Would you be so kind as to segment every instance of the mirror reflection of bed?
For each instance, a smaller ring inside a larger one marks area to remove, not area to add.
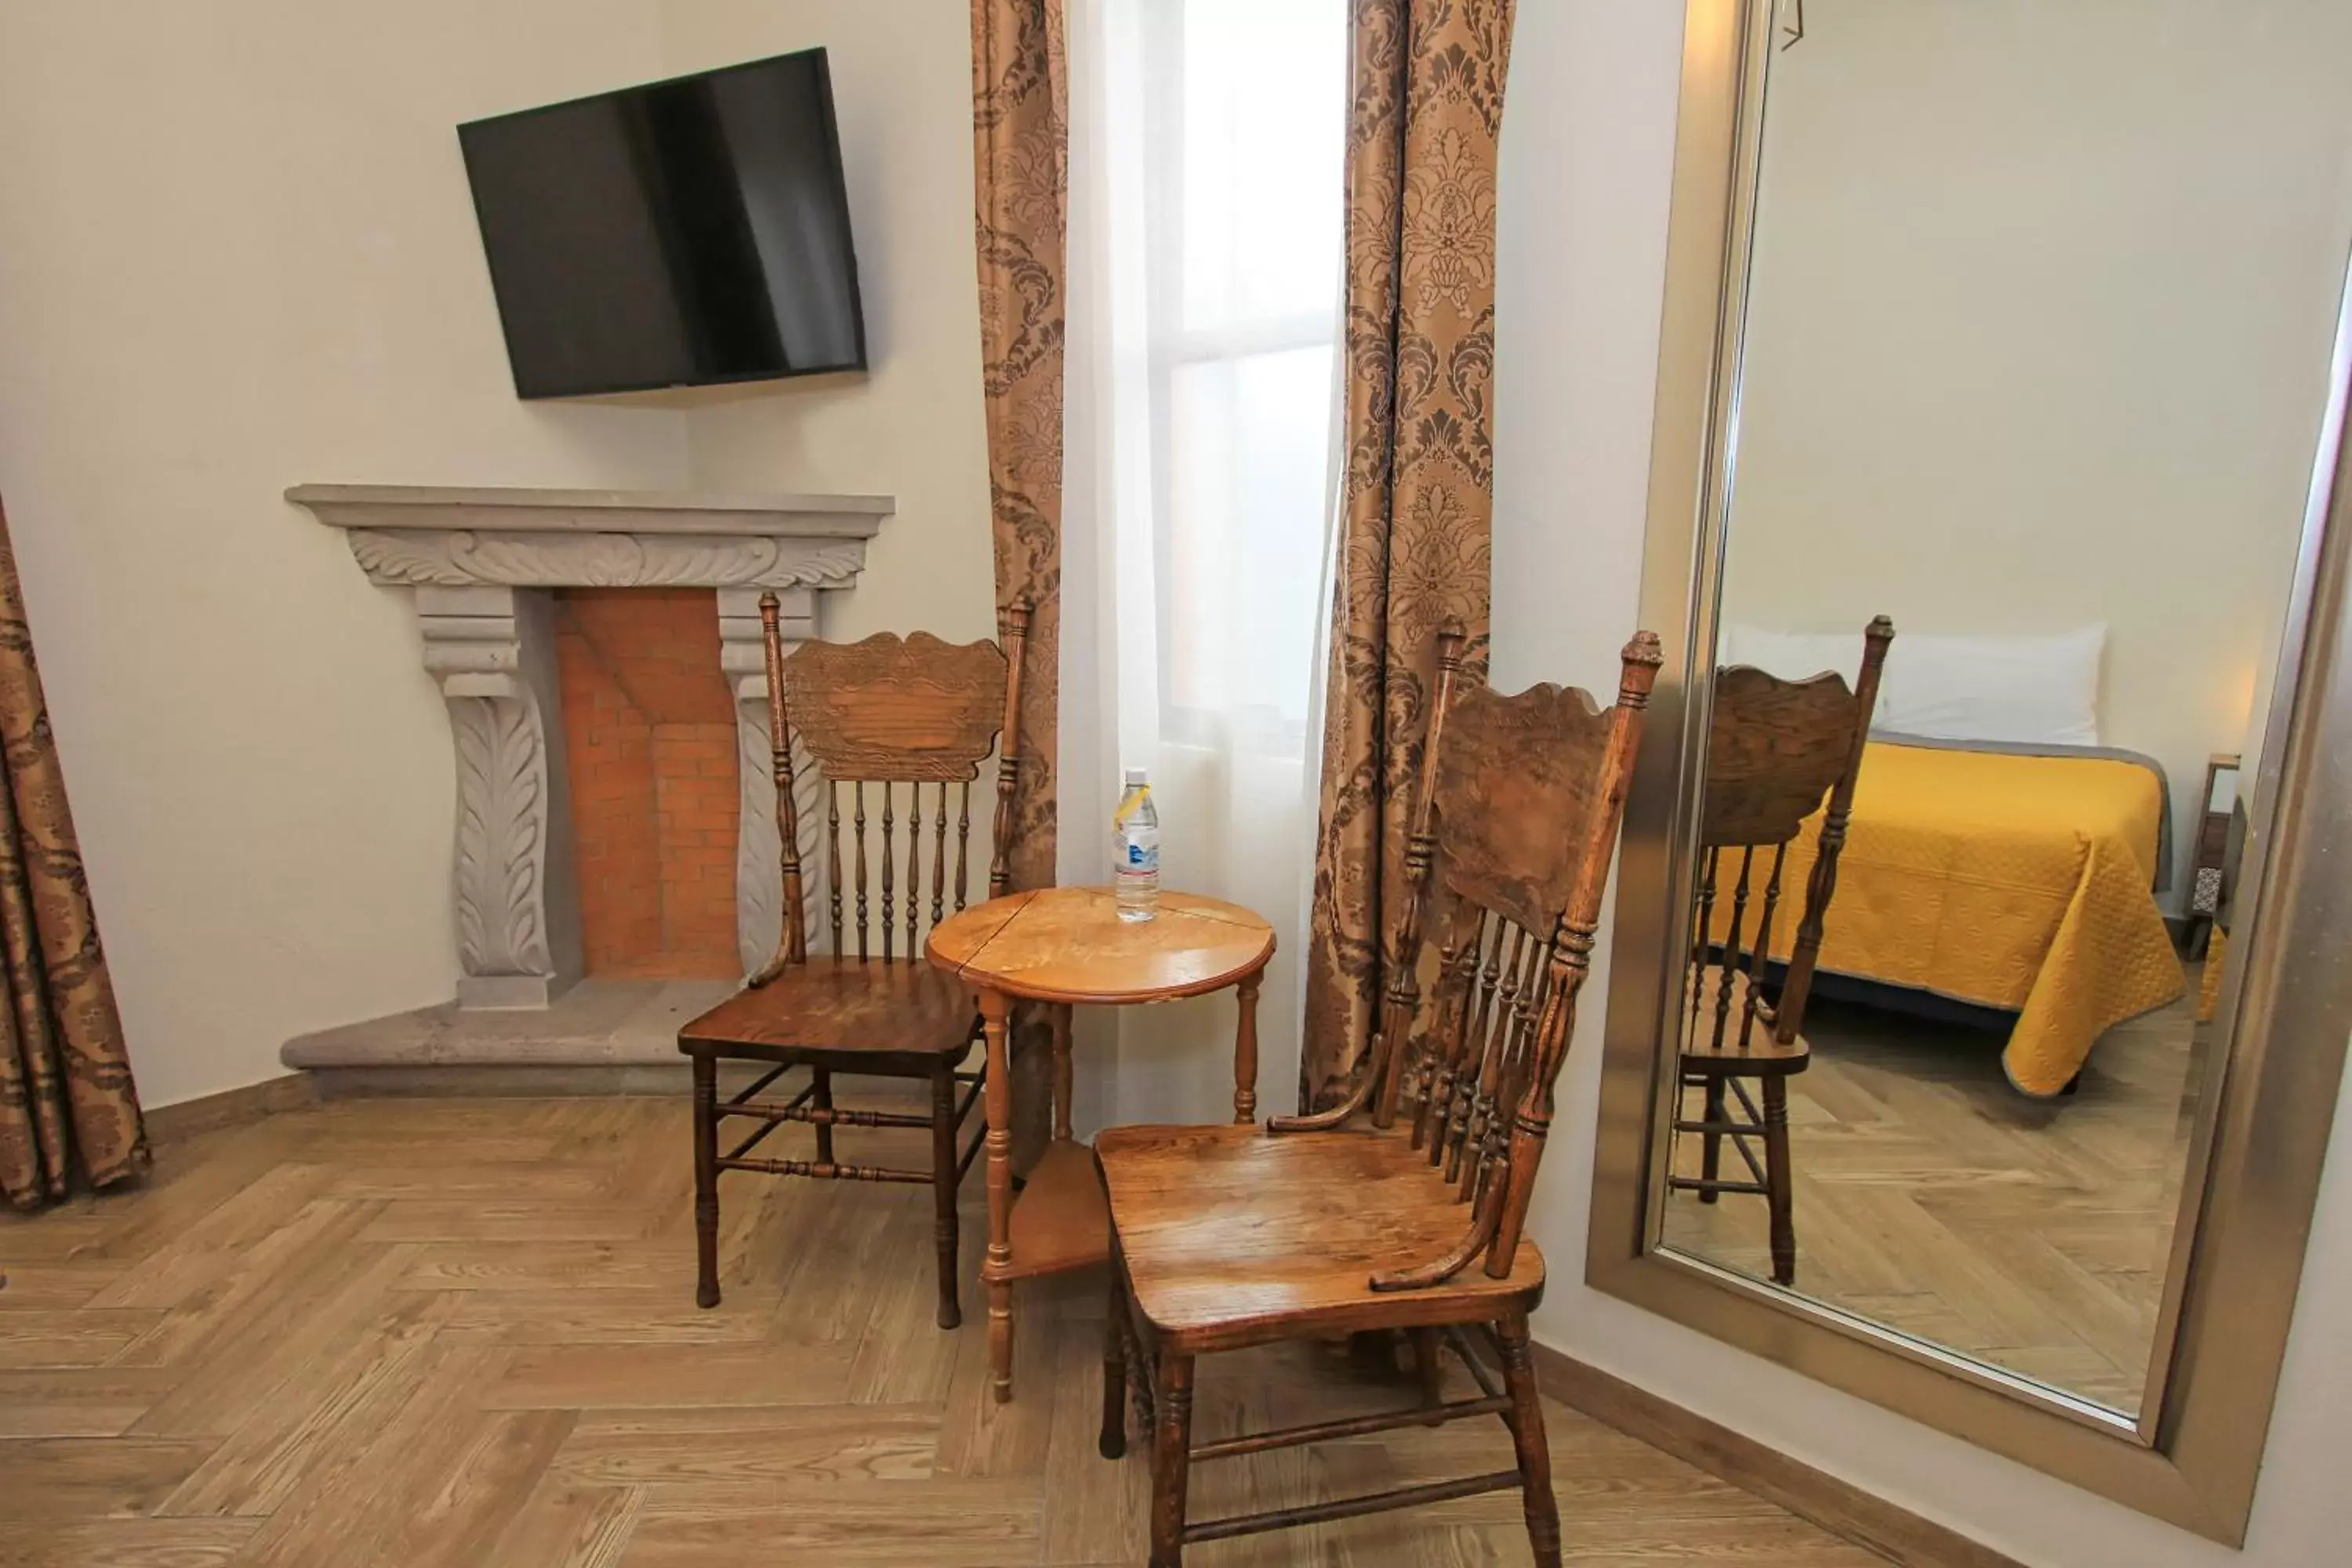
[[[2095,702],[2105,628],[2093,626],[2044,636],[1905,635],[1891,641],[1801,1026],[1808,1060],[1785,1080],[1790,1219],[1801,1252],[1793,1269],[1776,1260],[1770,1200],[1738,1189],[1765,1184],[1766,1138],[1725,1139],[1710,1172],[1700,1131],[1717,1111],[1694,1079],[1673,1171],[1666,1242],[1757,1278],[1771,1278],[1874,1321],[2122,1409],[2137,1404],[2158,1310],[2194,1116],[2200,964],[2183,959],[2164,904],[2179,885],[2170,772],[2158,758],[2104,743]],[[1841,693],[1859,680],[1863,635],[1793,636],[1736,624],[1726,628],[1717,691],[1732,690],[1756,670],[1787,683],[1833,672]],[[1715,964],[1743,945],[1755,970],[1767,861],[1758,860],[1755,895],[1736,909],[1727,858],[1696,950]],[[1822,776],[1773,881],[1790,900],[1809,883],[1832,791]],[[1757,989],[1778,1003],[1801,933],[1783,913]],[[1711,767],[1707,816],[1723,795]]]
[[[1769,70],[1712,659],[1713,679],[1858,680],[1872,617],[1894,623],[1801,1027],[1801,1061],[1783,1074],[1788,1203],[1778,1259],[1764,1134],[1720,1135],[1711,1173],[1702,1128],[1766,1119],[1760,1076],[1710,1099],[1682,1017],[1683,1089],[1663,1244],[2122,1412],[2139,1408],[2157,1331],[2220,978],[2230,945],[2229,868],[2254,788],[2340,283],[2328,204],[2257,210],[2251,189],[2335,190],[2341,96],[2280,37],[2233,29],[2228,51],[2086,5],[1986,11],[1822,4]],[[1809,886],[1829,784],[1817,781],[1812,817],[1786,845],[1782,900]],[[1721,962],[1732,910],[1693,899],[1694,960]],[[1760,965],[1762,1005],[1778,1006],[1797,934],[1786,913]]]
[[[1699,1131],[1718,1110],[1696,1073],[1674,1174],[1694,1185],[1669,1204],[1667,1241],[1724,1266],[1783,1283],[1895,1329],[2121,1408],[2137,1401],[2155,1323],[2193,1121],[2198,991],[2159,901],[2174,882],[2168,773],[2158,759],[2100,743],[2092,705],[2104,636],[2096,626],[2052,637],[1893,638],[1801,1025],[1809,1059],[1785,1080],[1791,1218],[1803,1247],[1801,1273],[1775,1258],[1770,1201],[1743,1201],[1740,1184],[1765,1185],[1766,1139],[1726,1140],[1710,1172]],[[1733,626],[1717,692],[1743,685],[1736,668],[1790,682],[1835,671],[1840,693],[1858,680],[1862,635],[1797,637]],[[1736,863],[1725,858],[1705,921],[1704,960],[1743,946],[1754,969],[1769,861],[1757,858],[1753,894],[1735,904]],[[1831,784],[1817,772],[1809,815],[1770,880],[1792,904],[1814,867]],[[1801,933],[1784,912],[1759,988],[1777,1004]],[[1711,762],[1707,816],[1729,793]],[[1730,734],[1718,710],[1717,750]]]

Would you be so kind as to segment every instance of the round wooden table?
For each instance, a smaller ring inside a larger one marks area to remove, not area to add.
[[[1257,1047],[1255,1013],[1263,971],[1276,950],[1275,933],[1265,920],[1236,905],[1176,891],[1162,891],[1155,920],[1119,921],[1113,890],[1100,887],[1057,887],[1012,894],[966,910],[931,930],[927,958],[973,987],[982,1020],[986,1051],[985,1122],[989,1239],[982,1278],[989,1291],[990,1351],[995,1398],[1006,1402],[1012,1396],[1012,1282],[1102,1262],[1108,1253],[1108,1207],[1091,1151],[1071,1135],[1070,1006],[1149,1005],[1234,987],[1238,1004],[1234,1103],[1236,1122],[1255,1121]],[[1007,1023],[1016,1000],[1049,1004],[1053,1027],[1053,1142],[1029,1173],[1016,1205],[1010,1166],[1012,1110]]]

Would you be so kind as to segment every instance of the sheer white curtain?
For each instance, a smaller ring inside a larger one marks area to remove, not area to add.
[[[1337,426],[1348,28],[1346,0],[1069,0],[1070,174],[1062,661],[1060,876],[1065,882],[1108,880],[1110,817],[1121,766],[1148,767],[1162,820],[1162,885],[1239,901],[1275,922],[1280,946],[1260,1000],[1262,1107],[1287,1110],[1295,1098],[1320,716],[1319,629],[1326,611]],[[1230,1115],[1233,1005],[1229,997],[1091,1019],[1096,1116],[1104,1121],[1218,1120]]]

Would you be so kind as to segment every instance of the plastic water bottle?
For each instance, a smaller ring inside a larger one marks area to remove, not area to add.
[[[1129,768],[1125,771],[1125,793],[1114,816],[1115,894],[1118,919],[1123,921],[1146,921],[1155,918],[1160,895],[1160,844],[1158,818],[1144,768]]]

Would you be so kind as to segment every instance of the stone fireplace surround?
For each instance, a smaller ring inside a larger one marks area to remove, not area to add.
[[[566,1002],[583,970],[554,644],[554,588],[713,587],[722,668],[734,695],[740,779],[737,941],[747,971],[772,952],[782,915],[759,595],[778,593],[788,640],[814,636],[818,594],[848,590],[863,568],[866,543],[896,507],[888,496],[743,495],[590,490],[298,485],[285,493],[325,524],[341,529],[371,582],[412,589],[427,670],[438,680],[451,714],[458,800],[453,879],[461,973],[455,1004],[289,1041],[289,1066],[352,1065],[436,1057],[478,1060],[523,1059],[495,1048],[566,1032],[561,1015],[581,1014],[598,1032],[649,1005],[656,1036],[671,1012],[699,1001],[707,985],[590,985]],[[538,1019],[466,1018],[482,1011],[552,1010]],[[482,1056],[463,1044],[475,1034],[491,1049]],[[614,1059],[605,1045],[593,1045],[586,1059]]]

